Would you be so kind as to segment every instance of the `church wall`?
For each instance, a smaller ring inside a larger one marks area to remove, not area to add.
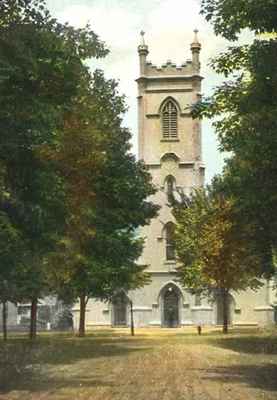
[[[146,61],[148,47],[143,43],[139,48],[141,75],[137,81],[138,87],[139,157],[144,160],[152,176],[154,184],[159,191],[149,199],[161,207],[159,214],[149,225],[142,228],[139,236],[146,238],[143,253],[137,263],[148,265],[148,271],[152,277],[151,283],[143,288],[128,293],[128,297],[133,303],[134,320],[135,326],[161,326],[163,322],[163,289],[170,283],[174,285],[174,273],[176,266],[175,260],[166,260],[166,242],[164,228],[169,221],[175,222],[168,202],[165,181],[170,174],[176,179],[175,195],[178,196],[178,190],[182,190],[188,196],[194,188],[202,187],[204,183],[204,166],[201,160],[201,122],[191,118],[188,107],[200,98],[201,84],[199,57],[201,46],[195,37],[195,42],[191,45],[192,55],[192,61],[185,63],[180,67],[168,62],[159,69]],[[267,325],[273,322],[273,309],[271,305],[277,298],[272,289],[266,285],[256,292],[249,290],[239,293],[232,293],[232,322],[236,325]],[[182,288],[177,284],[179,296],[178,304],[179,320],[180,325],[216,325],[218,321],[218,315],[217,302],[212,302],[205,298],[199,303],[191,292]],[[110,326],[114,324],[113,304],[90,300],[88,304],[87,319],[87,327],[98,326]],[[172,98],[177,108],[177,137],[163,138],[162,129],[161,110],[164,102],[168,97]],[[74,319],[75,329],[78,325],[78,307],[75,307]],[[129,305],[128,311],[127,325],[130,324]]]
[[[155,169],[151,167],[150,171],[152,175],[154,184],[159,190],[153,199],[157,204],[162,205],[166,205],[167,201],[165,184],[165,180],[170,174],[175,178],[177,187],[183,188],[190,192],[195,185],[195,176],[197,172],[193,168],[189,167],[175,168],[179,164],[175,161],[165,161],[167,162],[162,162],[161,166]],[[167,213],[167,206],[165,209],[161,210],[160,213]],[[169,209],[170,214],[172,209]]]
[[[274,315],[274,310],[269,301],[269,295],[268,286],[266,283],[257,291],[249,289],[235,294],[233,294],[236,303],[235,307],[234,318],[234,324],[240,325],[241,324],[247,325],[256,324],[261,326],[266,325],[273,323]]]
[[[192,324],[204,326],[205,325],[215,325],[214,311],[213,307],[209,306],[193,306],[191,309],[191,318]]]
[[[164,286],[169,283],[174,281],[174,273],[153,272],[152,277],[152,282],[148,285],[141,289],[133,291],[128,294],[129,298],[133,301],[134,323],[136,327],[148,327],[161,326],[162,322],[162,303],[161,292]],[[249,290],[239,293],[231,293],[234,300],[234,306],[232,310],[232,322],[233,326],[266,326],[274,323],[274,309],[266,301],[267,291],[266,287],[263,287],[256,292]],[[177,283],[180,288],[182,293],[179,310],[180,314],[180,326],[186,326],[195,325],[210,326],[217,325],[217,304],[206,298],[201,298],[201,305],[195,306],[195,296],[188,291],[180,287]],[[88,329],[97,326],[113,326],[113,307],[111,303],[105,303],[98,301],[90,300],[88,304],[86,317],[87,321],[86,325]],[[74,308],[74,327],[78,330],[79,318],[79,306]],[[130,326],[130,307],[128,307],[127,314],[127,325]]]
[[[89,329],[90,326],[109,326],[112,324],[111,315],[111,307],[109,303],[93,300],[95,299],[90,299],[87,305],[86,312],[86,325]],[[79,324],[79,304],[76,304],[73,310],[74,327],[77,331]]]

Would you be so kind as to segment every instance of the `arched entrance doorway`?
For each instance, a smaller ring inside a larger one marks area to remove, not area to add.
[[[217,295],[216,298],[216,324],[219,325],[223,325],[223,302],[222,295]],[[233,316],[235,307],[235,303],[234,299],[232,295],[228,294],[228,325],[232,325],[233,321]]]
[[[180,326],[180,304],[181,296],[180,289],[175,285],[170,283],[163,289],[161,294],[162,304],[162,326],[169,328],[175,328]]]
[[[113,311],[113,326],[127,326],[127,317],[128,307],[129,301],[127,295],[123,292],[121,292],[114,296],[114,297],[112,301]]]

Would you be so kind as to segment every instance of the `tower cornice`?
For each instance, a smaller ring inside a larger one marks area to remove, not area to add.
[[[200,81],[204,79],[200,74],[193,74],[191,75],[169,75],[149,76],[145,75],[138,77],[135,81],[139,83],[141,82],[152,81],[162,81],[166,80],[171,81],[178,81],[182,80],[187,81],[197,80]]]

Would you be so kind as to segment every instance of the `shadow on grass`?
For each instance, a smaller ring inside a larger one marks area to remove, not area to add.
[[[270,354],[274,355],[277,354],[277,338],[276,334],[271,336],[237,336],[231,337],[218,338],[210,342],[215,346],[235,351],[239,353],[260,354]]]
[[[97,338],[92,335],[82,338],[62,334],[60,335],[40,337],[33,344],[28,340],[20,338],[8,341],[11,357],[13,363],[13,355],[23,347],[32,353],[33,361],[33,365],[30,365],[30,371],[27,367],[27,375],[22,374],[21,378],[13,379],[13,376],[7,379],[7,384],[4,386],[0,384],[0,393],[9,393],[11,390],[37,392],[42,390],[51,391],[60,388],[71,388],[101,386],[113,386],[113,382],[109,381],[109,376],[94,375],[92,370],[92,375],[85,377],[81,376],[75,377],[70,377],[70,370],[72,365],[81,361],[92,361],[98,358],[108,359],[125,357],[134,352],[147,351],[151,348],[143,345],[139,339],[131,340],[127,340],[119,336],[107,337],[102,336]],[[54,367],[65,366],[69,372],[67,377],[67,373],[61,377],[48,375],[48,367]]]
[[[122,346],[119,342],[115,343],[100,342],[94,343],[90,341],[84,341],[83,340],[63,343],[50,343],[48,347],[45,348],[42,354],[41,361],[44,363],[53,365],[54,364],[71,364],[82,360],[89,359],[93,359],[101,357],[114,357],[125,356],[132,352],[143,351],[149,350],[147,347],[136,347],[135,344],[132,346]]]
[[[61,389],[66,388],[67,390],[74,389],[78,390],[79,389],[98,387],[115,387],[117,384],[111,380],[106,376],[101,376],[97,375],[93,376],[87,376],[69,377],[55,378],[57,377],[46,378],[42,376],[37,375],[27,380],[23,379],[17,381],[13,384],[8,385],[5,389],[0,390],[0,394],[7,394],[12,391],[16,391],[23,392],[27,391],[31,393],[42,392],[52,392]]]
[[[277,365],[268,363],[259,366],[255,365],[236,365],[225,367],[217,367],[209,369],[204,371],[203,380],[210,380],[218,382],[227,384],[234,383],[246,384],[253,388],[260,389],[266,391],[277,391]]]

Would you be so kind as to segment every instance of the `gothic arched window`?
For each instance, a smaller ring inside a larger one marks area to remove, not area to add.
[[[175,178],[171,175],[169,175],[165,180],[165,189],[167,196],[169,204],[171,204],[173,202],[174,198],[174,193],[173,193],[175,189],[176,185],[176,183]]]
[[[166,250],[166,260],[175,260],[175,252],[174,233],[175,225],[171,222],[170,222],[166,224],[165,229]]]
[[[177,117],[178,115],[176,106],[172,100],[168,100],[165,104],[162,109],[162,130],[163,138],[168,139],[172,139],[177,138],[178,134],[177,125]]]

